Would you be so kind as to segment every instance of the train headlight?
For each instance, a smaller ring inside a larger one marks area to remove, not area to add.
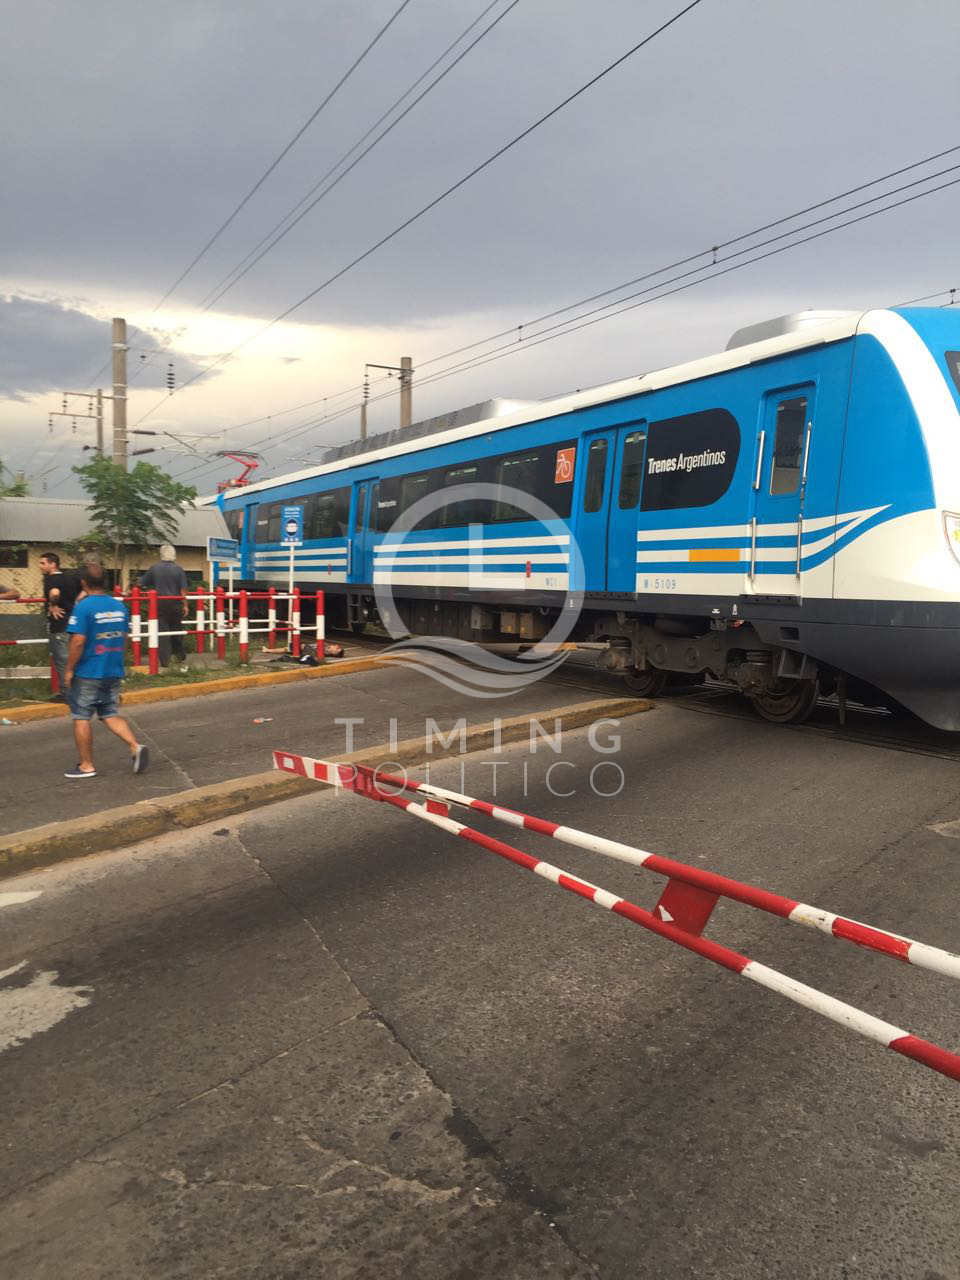
[[[960,563],[960,515],[944,511],[944,523],[945,535],[951,550],[956,560]]]

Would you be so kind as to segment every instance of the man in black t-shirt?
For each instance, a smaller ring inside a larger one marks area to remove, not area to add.
[[[40,556],[40,568],[44,578],[43,588],[46,610],[51,658],[60,683],[60,691],[54,696],[57,701],[66,701],[63,690],[64,674],[68,655],[69,639],[66,630],[68,620],[81,589],[79,578],[72,570],[61,571],[59,554],[48,550]]]

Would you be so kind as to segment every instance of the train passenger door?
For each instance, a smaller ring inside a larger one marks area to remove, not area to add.
[[[646,440],[646,423],[640,422],[621,427],[613,427],[587,435],[583,442],[584,476],[580,489],[576,521],[576,534],[583,563],[583,582],[576,584],[588,592],[636,592],[637,510],[641,492],[643,459]]]
[[[375,523],[372,514],[377,509],[374,496],[379,484],[374,479],[354,483],[351,510],[351,523],[348,538],[348,570],[347,579],[349,583],[368,584],[372,582],[373,534],[372,524]]]
[[[583,580],[570,584],[587,592],[602,592],[606,590],[608,499],[616,433],[615,428],[585,434],[581,448],[583,463],[583,478],[578,488],[578,502],[576,514],[575,533],[582,562]]]
[[[620,593],[635,593],[637,589],[638,508],[642,489],[643,468],[647,434],[647,423],[643,421],[616,429],[616,457],[609,503],[606,591]]]
[[[750,526],[748,590],[754,594],[799,597],[804,549],[803,515],[812,435],[815,387],[811,382],[767,393],[757,451],[754,476],[754,500]]]

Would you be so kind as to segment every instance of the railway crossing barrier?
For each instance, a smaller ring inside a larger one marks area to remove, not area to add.
[[[129,641],[134,666],[142,666],[145,648],[149,674],[159,674],[159,650],[161,637],[195,637],[196,651],[203,654],[208,638],[219,659],[225,658],[228,637],[237,636],[241,664],[248,662],[251,636],[263,635],[269,649],[277,648],[278,636],[286,637],[292,656],[301,657],[304,636],[314,635],[318,660],[323,661],[325,654],[325,592],[303,593],[296,586],[291,594],[275,590],[228,592],[219,587],[212,591],[189,591],[183,596],[168,596],[134,586],[125,594],[118,588],[113,595],[128,605],[130,612]],[[176,601],[184,607],[184,626],[160,629],[160,604],[164,601]],[[0,645],[49,645],[45,637],[0,641]],[[303,603],[315,601],[315,622],[303,622]],[[251,606],[258,601],[265,602],[265,618],[251,617]],[[17,605],[45,604],[43,598],[19,598]],[[55,670],[50,666],[51,691],[59,692]],[[278,605],[286,606],[287,619],[278,618]],[[193,625],[189,622],[192,609]]]
[[[565,890],[583,898],[890,1049],[960,1082],[960,1056],[701,935],[719,898],[727,898],[859,946],[954,979],[960,979],[960,956],[751,885],[642,850],[443,788],[361,765],[323,761],[280,750],[273,752],[274,767],[394,807],[530,871]],[[509,826],[522,829],[666,876],[665,886],[652,912],[547,862],[451,818],[451,809],[468,808]]]

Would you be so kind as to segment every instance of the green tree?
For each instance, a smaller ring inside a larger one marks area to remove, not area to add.
[[[140,461],[130,472],[105,457],[97,456],[83,466],[73,468],[90,500],[91,531],[97,540],[112,547],[114,566],[122,579],[127,549],[140,551],[161,542],[174,540],[181,515],[196,496],[196,488],[179,484],[156,466]]]

